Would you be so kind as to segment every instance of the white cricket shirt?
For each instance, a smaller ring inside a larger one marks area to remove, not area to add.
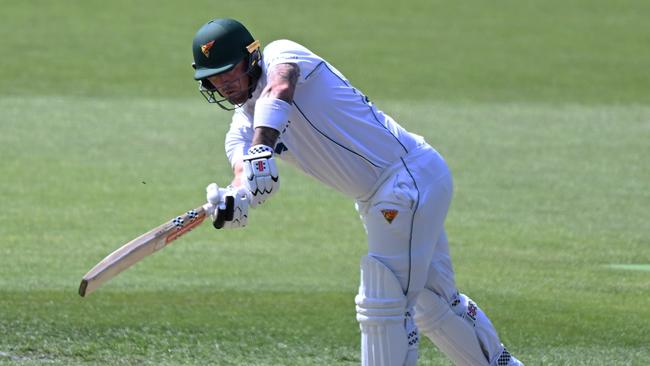
[[[235,111],[225,145],[228,158],[233,165],[245,155],[252,140],[255,103],[267,83],[267,73],[275,65],[283,63],[295,63],[300,69],[300,75],[295,91],[287,128],[282,131],[276,149],[276,156],[294,165],[309,175],[347,195],[356,198],[363,196],[371,190],[385,168],[398,161],[410,151],[424,143],[424,139],[405,130],[390,117],[379,110],[334,67],[306,48],[292,41],[278,40],[269,44],[263,51],[262,74],[251,99]]]

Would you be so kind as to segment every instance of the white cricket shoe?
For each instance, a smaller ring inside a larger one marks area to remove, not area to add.
[[[524,364],[513,356],[504,348],[501,354],[498,358],[494,363],[493,366],[524,366]]]

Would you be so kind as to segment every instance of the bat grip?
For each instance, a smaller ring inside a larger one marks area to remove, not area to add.
[[[208,202],[209,203],[204,204],[202,207],[206,214],[207,215],[209,216],[210,215],[213,213],[216,207],[212,204]]]

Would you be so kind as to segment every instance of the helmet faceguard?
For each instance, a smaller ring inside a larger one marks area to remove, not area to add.
[[[199,90],[208,102],[217,104],[223,109],[232,110],[239,106],[230,102],[228,98],[224,97],[217,88],[223,85],[213,85],[208,79],[209,77],[229,72],[245,59],[246,69],[245,75],[249,76],[248,86],[241,86],[243,76],[233,82],[239,83],[239,90],[248,94],[247,98],[251,97],[261,73],[260,63],[261,59],[260,42],[255,40],[246,28],[236,20],[230,19],[216,19],[207,23],[199,29],[193,40],[193,49],[194,61],[192,65],[195,70],[194,78],[199,81]],[[215,91],[219,96],[215,96]]]
[[[259,64],[261,60],[260,42],[256,41],[246,47],[250,52],[247,59],[247,63],[246,72],[237,79],[231,82],[239,84],[237,89],[247,94],[247,99],[251,98],[252,94],[256,87],[257,82],[261,74],[261,67]],[[207,77],[198,80],[199,87],[199,91],[208,103],[215,103],[224,110],[231,111],[239,107],[243,104],[232,103],[228,98],[221,94],[216,86]],[[245,74],[249,76],[248,84],[245,89],[241,87],[242,80]],[[195,62],[191,65],[196,69]]]

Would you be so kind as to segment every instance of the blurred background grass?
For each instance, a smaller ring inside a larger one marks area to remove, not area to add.
[[[183,97],[193,96],[191,76],[191,39],[201,24],[215,17],[234,17],[247,24],[253,34],[266,44],[275,39],[287,38],[302,42],[337,65],[371,97],[384,97],[391,100],[496,101],[606,103],[647,103],[650,78],[646,70],[650,60],[648,46],[650,3],[636,0],[610,1],[507,1],[485,2],[415,1],[405,4],[387,1],[285,1],[278,3],[263,1],[194,1],[186,7],[171,1],[61,1],[33,0],[28,2],[5,0],[0,27],[3,56],[0,84],[0,93],[7,95],[69,95]]]
[[[465,2],[311,1],[197,1],[182,6],[176,2],[24,1],[6,0],[0,12],[0,298],[0,364],[168,364],[317,365],[358,363],[358,332],[352,303],[358,280],[358,259],[365,251],[365,238],[351,201],[282,164],[283,192],[262,210],[253,211],[247,230],[216,233],[206,225],[131,269],[88,298],[80,299],[75,293],[81,275],[114,248],[203,200],[203,186],[212,181],[227,184],[229,169],[221,147],[229,115],[202,100],[191,77],[191,37],[204,22],[215,17],[234,17],[244,22],[264,44],[281,37],[300,41],[339,67],[354,84],[406,127],[424,136],[447,157],[454,173],[456,194],[447,223],[460,286],[488,312],[510,348],[530,365],[645,365],[650,363],[647,327],[650,311],[648,272],[615,270],[607,264],[650,264],[648,193],[650,140],[648,1],[531,1]],[[428,343],[423,341],[421,365],[449,365]]]

